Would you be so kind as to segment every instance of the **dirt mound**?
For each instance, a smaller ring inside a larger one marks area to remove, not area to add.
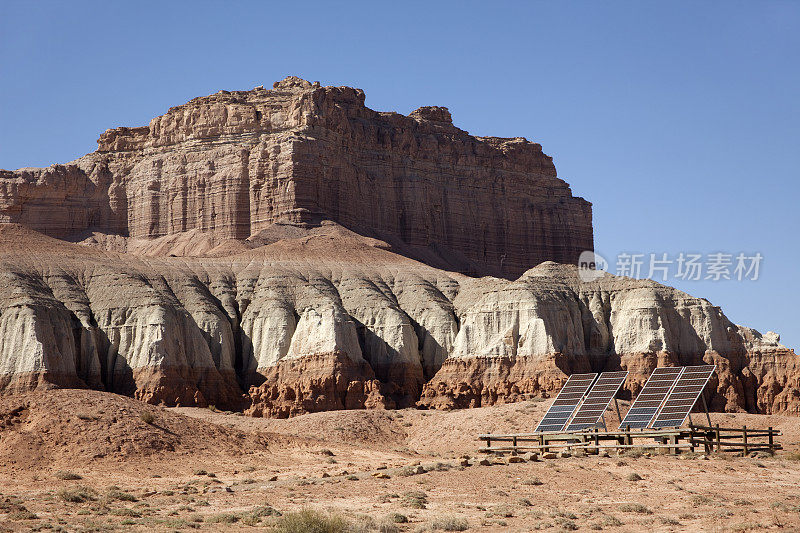
[[[269,435],[249,434],[188,417],[126,397],[114,394],[88,390],[62,389],[0,397],[0,467],[27,469],[48,467],[54,469],[90,463],[94,461],[133,462],[147,458],[158,459],[164,456],[213,454],[217,456],[234,456],[265,449],[270,442]]]

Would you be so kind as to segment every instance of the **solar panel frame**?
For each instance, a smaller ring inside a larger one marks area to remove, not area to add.
[[[646,429],[659,413],[662,405],[671,392],[676,383],[684,371],[684,367],[657,367],[649,377],[644,386],[619,425],[619,428]]]
[[[595,427],[624,383],[628,375],[628,371],[619,371],[615,372],[603,372],[596,381],[574,414],[571,420],[566,427],[566,431],[578,431]]]
[[[652,421],[650,427],[657,429],[669,427],[680,427],[691,412],[714,373],[717,365],[699,365],[686,367],[665,400],[658,414]]]
[[[563,430],[573,413],[596,380],[598,375],[597,373],[571,374],[568,379],[544,416],[537,426],[534,432],[560,431]]]

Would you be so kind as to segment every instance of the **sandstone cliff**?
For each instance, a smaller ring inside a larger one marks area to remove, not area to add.
[[[474,137],[454,126],[446,107],[422,107],[408,116],[366,108],[364,91],[347,87],[323,87],[292,77],[276,83],[272,90],[226,91],[195,99],[153,119],[147,127],[110,129],[100,136],[98,150],[66,165],[0,172],[0,221],[20,223],[56,238],[79,238],[94,231],[96,240],[108,241],[107,235],[147,240],[192,231],[207,232],[215,241],[255,239],[278,223],[309,228],[328,218],[354,231],[384,240],[401,253],[444,268],[472,274],[516,277],[533,265],[549,260],[573,264],[582,250],[593,249],[591,206],[587,201],[572,196],[569,186],[558,177],[551,158],[543,153],[540,145],[521,138]]]
[[[572,264],[581,250],[592,248],[591,205],[571,193],[539,146],[522,139],[475,138],[453,126],[446,108],[424,107],[406,116],[369,110],[359,89],[326,87],[289,77],[269,91],[223,92],[171,109],[146,127],[109,130],[101,136],[99,150],[67,165],[0,172],[0,301],[0,391],[56,386],[97,388],[169,405],[215,405],[261,416],[283,416],[329,409],[421,406],[436,408],[470,407],[552,394],[571,372],[628,369],[627,395],[635,395],[655,366],[713,362],[719,366],[708,395],[713,409],[795,413],[800,405],[800,370],[795,352],[780,345],[778,337],[732,324],[717,306],[651,281],[605,276],[590,283],[580,282]]]

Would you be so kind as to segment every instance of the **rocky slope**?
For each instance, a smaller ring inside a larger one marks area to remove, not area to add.
[[[552,394],[571,372],[629,369],[626,394],[635,395],[652,369],[665,364],[717,363],[719,369],[708,396],[713,408],[757,412],[797,411],[800,400],[800,369],[794,352],[780,345],[778,337],[734,325],[711,303],[651,281],[605,276],[589,283],[579,281],[572,263],[581,250],[592,248],[590,204],[573,196],[539,146],[521,139],[474,138],[453,126],[445,108],[422,108],[407,116],[369,110],[359,89],[324,87],[289,77],[269,91],[221,92],[173,109],[144,128],[118,128],[101,135],[99,150],[67,165],[0,173],[0,278],[0,389],[6,392],[54,385],[101,389],[169,405],[211,405],[278,417],[319,410],[372,407],[471,407]],[[469,277],[474,272],[499,276]]]
[[[216,244],[229,239],[257,241],[277,223],[308,227],[328,218],[357,232],[387,241],[404,254],[453,271],[515,277],[542,260],[575,263],[581,251],[593,248],[591,204],[573,195],[540,145],[518,138],[473,137],[454,126],[446,107],[422,107],[408,116],[366,108],[364,91],[347,87],[323,87],[290,76],[271,89],[219,93],[193,100],[153,119],[148,127],[111,129],[100,136],[98,150],[66,165],[0,172],[0,221],[20,223],[56,238],[78,238],[94,232],[93,240],[121,242],[108,235],[147,240],[192,231],[206,232]]]

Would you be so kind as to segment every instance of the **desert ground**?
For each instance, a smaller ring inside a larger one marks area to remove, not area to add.
[[[781,429],[784,449],[772,457],[687,454],[677,456],[612,452],[609,457],[593,455],[508,464],[478,465],[481,432],[530,432],[549,405],[549,399],[457,411],[397,410],[362,410],[315,413],[287,419],[253,418],[212,409],[156,407],[111,393],[64,389],[0,397],[0,531],[104,531],[249,530],[279,526],[294,512],[310,509],[338,518],[353,531],[553,531],[576,530],[631,531],[747,531],[800,529],[800,420],[791,417],[712,413],[715,424]],[[608,412],[608,423],[614,428],[616,416]]]

